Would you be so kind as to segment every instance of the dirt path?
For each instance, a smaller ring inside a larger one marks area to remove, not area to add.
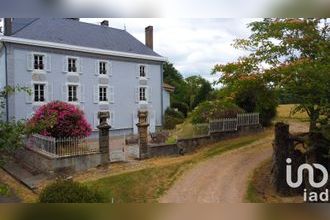
[[[244,197],[247,187],[249,175],[261,162],[271,157],[272,151],[272,145],[273,135],[259,140],[242,148],[226,153],[201,163],[185,173],[159,201],[161,202],[178,203],[216,203],[220,202],[231,203],[236,203],[243,202]],[[290,123],[290,132],[303,132],[307,128],[299,123]]]

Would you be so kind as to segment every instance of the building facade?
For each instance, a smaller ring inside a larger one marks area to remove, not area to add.
[[[112,127],[111,132],[115,135],[137,133],[137,111],[142,108],[147,109],[149,113],[150,132],[154,132],[157,127],[162,127],[164,110],[169,106],[169,90],[163,86],[163,70],[162,66],[165,59],[157,54],[150,48],[137,40],[124,30],[115,29],[102,25],[92,25],[69,19],[35,19],[21,29],[14,33],[7,34],[1,38],[0,61],[0,87],[7,85],[12,86],[18,85],[31,88],[32,94],[18,93],[10,96],[7,102],[5,116],[5,120],[18,119],[27,119],[32,116],[36,109],[42,105],[52,101],[59,100],[74,104],[84,111],[86,117],[95,130],[99,122],[96,114],[100,111],[110,111],[110,117],[109,122]],[[87,36],[79,36],[79,32],[88,32]],[[38,34],[33,33],[36,29],[41,30]],[[150,26],[146,30],[146,36],[150,31]],[[74,36],[73,30],[77,30],[77,36]],[[71,29],[70,34],[64,33]],[[93,33],[96,39],[87,39],[93,37]],[[49,30],[42,30],[43,27]],[[101,40],[108,37],[108,40]]]

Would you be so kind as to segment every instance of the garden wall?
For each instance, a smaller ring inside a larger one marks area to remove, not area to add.
[[[155,157],[175,155],[181,155],[193,152],[202,147],[209,144],[215,143],[220,141],[245,135],[256,133],[263,131],[263,128],[259,125],[255,125],[251,126],[241,126],[237,131],[219,132],[215,132],[208,135],[182,139],[178,139],[176,144],[158,144],[148,145],[148,153],[150,158]]]
[[[49,174],[53,174],[65,172],[72,172],[83,171],[92,168],[94,168],[101,164],[101,159],[102,153],[92,153],[83,155],[63,157],[59,158],[52,157],[30,149],[25,148],[20,150],[16,154],[16,158],[20,161],[24,163],[28,166],[32,167],[43,173]]]

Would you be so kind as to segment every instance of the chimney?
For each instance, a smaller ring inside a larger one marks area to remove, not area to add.
[[[152,49],[153,49],[153,26],[149,26],[145,28],[145,42],[146,46]]]
[[[4,35],[6,36],[10,36],[12,33],[12,18],[5,18],[4,21]]]
[[[104,20],[101,22],[101,26],[107,26],[108,28],[109,25],[109,21],[108,20]]]

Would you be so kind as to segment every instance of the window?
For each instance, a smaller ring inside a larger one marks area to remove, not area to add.
[[[147,89],[146,87],[140,87],[139,90],[139,101],[147,101],[146,95]]]
[[[68,85],[68,101],[71,102],[76,102],[78,101],[77,94],[78,86],[76,85]]]
[[[37,70],[44,70],[44,57],[43,55],[39,55],[35,54],[34,57],[34,69]]]
[[[106,75],[107,73],[107,68],[106,70],[107,63],[105,62],[99,62],[99,74],[102,75]]]
[[[108,101],[107,94],[107,87],[100,86],[99,89],[99,101],[102,102],[106,102]]]
[[[146,67],[144,65],[140,65],[139,68],[140,73],[140,77],[141,77],[145,78],[146,76]]]
[[[34,102],[44,102],[45,100],[45,85],[43,84],[34,84]]]
[[[73,58],[68,58],[68,72],[77,72],[77,59]]]

